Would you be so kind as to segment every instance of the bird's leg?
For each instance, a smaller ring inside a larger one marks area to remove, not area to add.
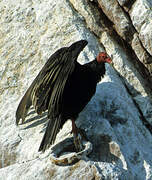
[[[80,136],[78,128],[76,126],[74,119],[71,119],[72,123],[72,130],[74,138],[74,144],[77,152],[84,150],[83,149],[81,142],[81,134]]]
[[[74,135],[75,133],[76,137],[78,135],[78,131],[76,126],[75,121],[74,119],[70,119],[72,120],[72,131]]]

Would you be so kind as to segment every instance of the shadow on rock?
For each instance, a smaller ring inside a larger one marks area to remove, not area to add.
[[[106,135],[102,135],[104,136],[100,136],[100,141],[98,141],[98,143],[93,145],[93,151],[89,156],[90,160],[97,162],[104,162],[113,163],[118,161],[122,162],[121,161],[119,157],[121,154],[118,150],[118,148],[114,146],[112,147],[110,144],[111,140],[110,136]],[[122,166],[122,163],[121,164]]]
[[[48,120],[47,116],[47,112],[42,113],[42,115],[37,115],[37,114],[33,108],[30,109],[32,110],[28,113],[27,118],[28,116],[27,120],[23,123],[24,127],[26,124],[27,126],[23,128],[26,129],[27,129],[35,127],[41,124],[44,124],[44,127],[41,132],[42,132],[44,131]]]

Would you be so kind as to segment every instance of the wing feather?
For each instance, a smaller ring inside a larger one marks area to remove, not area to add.
[[[57,51],[50,57],[37,76],[34,80],[22,99],[17,109],[16,116],[16,123],[18,124],[21,118],[23,123],[29,109],[31,105],[33,105],[37,113],[40,114],[44,111],[48,109],[48,117],[54,117],[59,114],[60,114],[61,107],[62,105],[61,100],[62,102],[62,96],[65,84],[67,80],[69,75],[74,69],[75,64],[73,59],[70,59],[67,49],[69,48],[65,47]]]

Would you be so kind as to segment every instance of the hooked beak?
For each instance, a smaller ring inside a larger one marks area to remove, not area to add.
[[[114,64],[112,60],[111,63],[109,63],[114,69]]]
[[[114,62],[112,61],[113,57],[113,55],[110,55],[112,56],[107,58],[107,62],[114,68]]]

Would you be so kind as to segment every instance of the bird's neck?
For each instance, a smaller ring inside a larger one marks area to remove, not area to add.
[[[95,76],[98,83],[101,79],[101,75],[103,77],[105,73],[105,63],[104,62],[102,63],[103,62],[99,63],[98,64],[97,59],[94,59],[94,60],[90,62],[85,64],[85,67],[86,65],[89,69],[90,67],[90,69]]]

